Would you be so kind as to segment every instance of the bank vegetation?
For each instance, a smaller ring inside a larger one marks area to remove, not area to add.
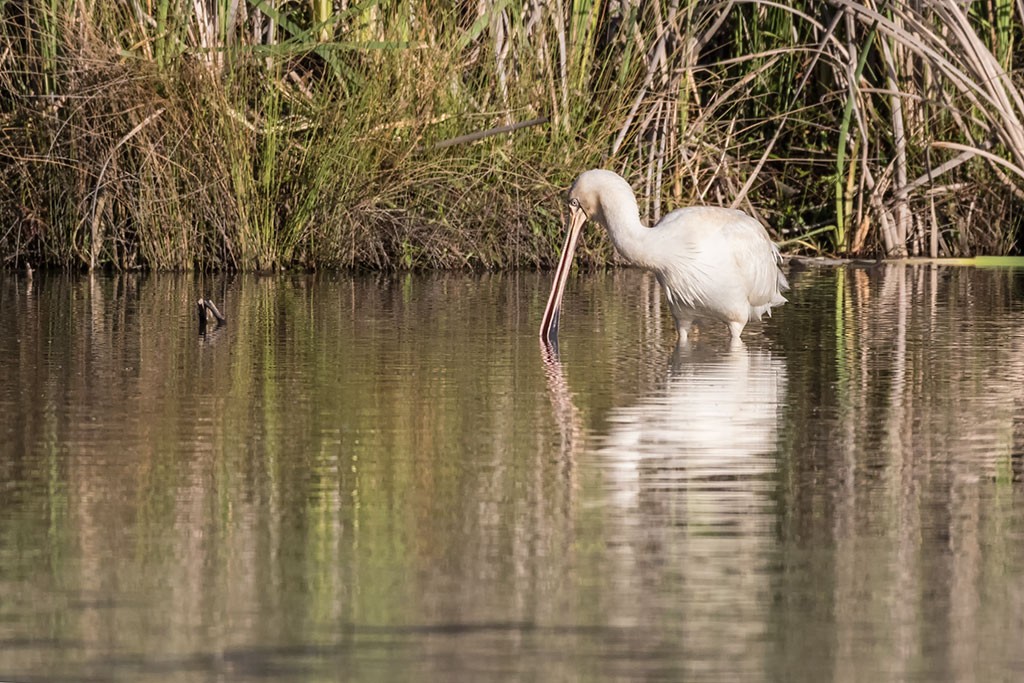
[[[1017,73],[1024,5],[1007,0],[973,2],[582,0],[0,0],[0,258],[6,267],[39,266],[180,269],[543,267],[558,255],[563,194],[579,170],[599,166],[618,170],[634,184],[646,220],[689,202],[738,206],[758,216],[789,252],[874,256],[949,256],[1020,252],[1024,197],[1024,102]],[[604,237],[592,231],[584,249],[587,263],[604,263],[613,255]]]

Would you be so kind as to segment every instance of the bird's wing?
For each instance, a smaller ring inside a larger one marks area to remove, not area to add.
[[[768,304],[776,305],[785,301],[781,294],[781,290],[788,289],[788,284],[778,266],[781,262],[781,256],[777,247],[772,241],[766,230],[758,221],[739,211],[734,211],[735,220],[729,221],[723,228],[723,236],[727,241],[736,261],[737,267],[742,274],[751,305],[756,307]]]
[[[665,215],[655,228],[666,238],[660,241],[657,258],[679,297],[692,306],[715,307],[716,303],[706,300],[710,296],[730,296],[724,291],[729,283],[736,287],[735,294],[745,296],[752,310],[762,309],[757,314],[785,301],[780,292],[789,287],[778,266],[781,261],[780,253],[761,224],[742,211],[717,207],[686,207]]]

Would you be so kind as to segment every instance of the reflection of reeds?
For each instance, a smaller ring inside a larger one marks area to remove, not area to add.
[[[798,347],[822,353],[809,374],[802,364],[791,365],[783,466],[779,525],[781,541],[792,552],[793,578],[782,580],[781,591],[799,591],[801,552],[822,562],[813,611],[832,626],[828,636],[835,680],[859,680],[876,676],[944,678],[999,677],[1020,655],[1000,635],[1023,604],[1024,593],[1012,588],[1019,555],[1006,529],[1020,529],[1020,519],[1008,513],[1021,499],[1019,425],[1024,415],[1019,388],[1024,379],[1024,318],[1017,304],[1020,276],[1010,269],[979,270],[922,263],[829,271],[818,282],[835,291],[835,320],[814,320],[810,329],[793,326],[781,332]],[[805,610],[781,606],[778,615],[792,623],[799,641],[819,639]],[[934,638],[952,644],[945,662],[935,665],[911,655]],[[920,615],[936,615],[928,629],[921,633]],[[803,293],[815,289],[801,280]],[[874,625],[865,640],[865,624]],[[993,585],[999,603],[992,604]]]
[[[255,641],[275,629],[332,632],[340,622],[394,623],[435,619],[436,581],[473,581],[488,573],[502,574],[500,599],[523,600],[521,620],[540,618],[529,595],[563,580],[572,557],[577,475],[571,452],[562,451],[537,358],[534,328],[509,301],[530,298],[535,287],[519,287],[502,274],[471,279],[307,276],[66,276],[44,274],[33,279],[31,297],[19,277],[0,281],[0,321],[18,350],[0,364],[1,424],[13,433],[0,447],[0,470],[31,487],[23,501],[5,500],[7,514],[0,524],[0,539],[32,538],[35,550],[9,562],[32,564],[56,585],[106,598],[108,587],[127,603],[145,602],[141,628],[119,631],[115,638],[133,649],[156,648],[162,655],[222,648],[201,627],[228,619]],[[193,314],[195,292],[207,292],[231,307],[215,344],[196,342]],[[65,613],[51,635],[54,642],[95,626],[103,611]],[[185,626],[153,643],[149,620],[169,620]],[[472,291],[471,305],[450,307],[452,285]],[[541,568],[525,560],[538,557],[553,558]],[[92,642],[73,657],[96,655]]]
[[[630,176],[648,219],[682,203],[742,204],[787,238],[793,248],[934,256],[1009,249],[1017,229],[1010,208],[1024,197],[1024,103],[1010,70],[1014,41],[1024,17],[1007,4],[897,3],[891,7],[850,0],[740,3],[499,0],[437,2],[279,3],[266,0],[92,4],[61,0],[30,0],[0,9],[0,87],[12,95],[0,104],[0,225],[0,257],[66,265],[173,268],[211,266],[269,269],[285,266],[439,267],[533,265],[551,262],[558,243],[557,199],[581,168],[606,164]],[[592,261],[608,257],[607,247],[588,251]],[[481,140],[473,135],[496,129],[510,132]],[[513,130],[516,124],[545,120],[547,124]]]

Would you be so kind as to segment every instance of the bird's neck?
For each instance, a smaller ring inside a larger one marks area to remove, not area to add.
[[[599,222],[603,223],[616,249],[622,256],[633,264],[643,267],[651,267],[648,250],[643,249],[645,242],[650,233],[649,229],[641,223],[639,216],[639,210],[635,199],[630,191],[628,201],[626,196],[619,197],[614,201],[605,203],[602,207],[602,218]]]

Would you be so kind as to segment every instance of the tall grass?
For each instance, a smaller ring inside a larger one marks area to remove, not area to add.
[[[578,172],[593,165],[614,168],[630,178],[649,221],[680,204],[700,202],[742,207],[759,217],[789,250],[897,256],[1002,253],[1020,249],[1020,204],[1024,196],[1024,106],[1014,74],[1023,19],[1020,3],[901,3],[805,0],[799,3],[606,0],[312,0],[308,2],[163,0],[116,3],[74,0],[0,0],[0,216],[0,255],[7,266],[28,263],[92,268],[471,267],[541,266],[558,250],[562,193]],[[585,256],[599,263],[612,254],[604,241],[592,238]]]

